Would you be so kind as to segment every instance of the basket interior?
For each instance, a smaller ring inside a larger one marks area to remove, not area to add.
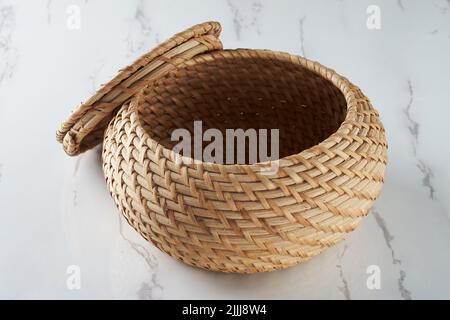
[[[226,129],[265,129],[269,131],[267,144],[270,152],[270,129],[279,129],[279,158],[298,153],[319,143],[336,131],[346,116],[346,101],[341,91],[329,81],[302,66],[283,60],[272,58],[225,55],[214,59],[195,58],[197,62],[172,71],[144,90],[144,97],[138,107],[138,114],[141,124],[151,137],[165,147],[171,149],[180,141],[171,141],[172,132],[176,129],[185,128],[194,136],[194,121],[202,121],[202,133],[211,128],[219,129],[223,136],[223,149],[226,157]],[[256,162],[248,157],[249,143],[246,143],[246,163]],[[203,147],[211,143],[204,142]]]

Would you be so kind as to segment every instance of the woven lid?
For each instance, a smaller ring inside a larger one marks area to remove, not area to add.
[[[221,30],[220,24],[216,22],[206,22],[192,27],[175,35],[139,58],[135,62],[123,69],[110,81],[105,84],[92,96],[76,108],[66,121],[62,123],[57,132],[57,140],[62,143],[65,151],[68,155],[73,156],[85,151],[102,142],[104,130],[114,115],[116,110],[150,82],[156,80],[175,68],[181,63],[199,54],[210,51],[222,49],[222,45],[218,37]]]

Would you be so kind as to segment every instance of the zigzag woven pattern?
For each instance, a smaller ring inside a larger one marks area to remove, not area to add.
[[[356,227],[380,192],[386,163],[386,144],[383,127],[377,113],[358,89],[329,69],[296,56],[268,51],[248,50],[227,50],[208,53],[194,57],[148,87],[120,110],[108,127],[105,136],[103,155],[104,171],[109,189],[116,203],[128,221],[141,235],[163,251],[189,264],[211,270],[247,273],[280,269],[305,261],[341,240]],[[200,119],[209,126],[221,129],[232,123],[237,127],[280,127],[280,152],[286,156],[280,160],[278,172],[271,176],[261,175],[259,164],[241,165],[223,165],[207,163],[178,164],[170,147],[170,131],[181,126],[188,128],[194,119]],[[298,113],[294,109],[300,105],[304,105]],[[236,103],[223,104],[232,100]],[[291,129],[297,123],[297,130]]]
[[[387,145],[383,126],[376,111],[358,88],[336,72],[317,63],[294,55],[266,50],[224,50],[218,38],[221,28],[217,22],[206,22],[192,27],[174,36],[137,60],[76,109],[57,131],[57,138],[68,155],[74,156],[91,148],[103,140],[103,168],[108,188],[117,206],[132,227],[160,250],[187,264],[214,271],[248,273],[282,269],[305,261],[344,239],[347,233],[355,229],[381,192],[387,160]],[[244,164],[220,164],[198,160],[189,163],[177,161],[171,134],[176,129],[183,128],[195,136],[194,121],[202,120],[203,130],[214,128],[223,134],[227,129],[279,129],[279,150],[278,171],[263,175],[264,163],[248,161]]]

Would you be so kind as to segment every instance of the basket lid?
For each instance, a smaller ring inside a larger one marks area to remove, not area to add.
[[[220,24],[216,22],[206,22],[194,26],[182,32],[176,34],[139,58],[126,68],[120,70],[114,78],[102,86],[88,99],[76,108],[66,121],[62,123],[56,134],[58,142],[62,143],[66,153],[71,156],[77,155],[93,147],[102,142],[104,130],[118,109],[136,93],[143,88],[151,81],[158,79],[185,61],[199,54],[210,51],[222,49],[222,45],[218,37],[221,30]]]

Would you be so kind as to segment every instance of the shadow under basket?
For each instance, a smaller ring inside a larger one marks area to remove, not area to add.
[[[359,89],[342,76],[316,62],[285,53],[251,49],[223,50],[219,39],[220,25],[215,22],[208,22],[193,27],[169,39],[122,71],[85,103],[81,105],[61,127],[57,135],[68,155],[76,155],[103,141],[103,167],[108,188],[117,206],[132,227],[162,251],[190,265],[216,271],[249,273],[286,268],[309,259],[345,238],[368,212],[381,190],[386,164],[387,146],[383,128],[377,112]],[[178,130],[191,138],[187,144],[193,152],[180,160],[175,149],[180,141],[172,136]],[[215,143],[214,162],[203,158],[203,151],[212,143],[202,135],[209,131],[223,138]],[[248,135],[243,146],[228,135],[231,129],[253,132],[255,136]],[[253,141],[260,143],[262,131],[268,148],[262,156],[249,151]],[[273,155],[276,148],[279,157],[267,162],[265,156]],[[238,148],[243,148],[244,160],[238,157]],[[276,129],[277,136],[270,135]]]

